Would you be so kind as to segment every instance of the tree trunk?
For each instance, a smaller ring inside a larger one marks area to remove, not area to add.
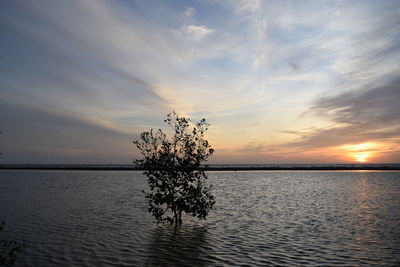
[[[182,224],[182,220],[181,217],[182,211],[179,211],[179,224]]]
[[[174,216],[173,220],[174,219],[175,226],[176,225],[178,224],[178,215],[176,210],[175,209],[173,210]]]

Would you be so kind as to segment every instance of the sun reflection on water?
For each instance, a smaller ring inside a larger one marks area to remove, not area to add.
[[[360,173],[354,188],[354,205],[351,213],[354,215],[353,228],[354,248],[360,252],[360,257],[365,257],[378,246],[379,248],[381,241],[377,230],[376,224],[380,224],[379,211],[379,196],[373,186],[364,174]]]

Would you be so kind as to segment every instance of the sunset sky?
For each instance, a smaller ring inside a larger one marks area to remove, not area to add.
[[[195,121],[204,117],[212,125],[207,137],[216,151],[210,163],[400,163],[400,1],[263,1],[249,0],[147,1],[47,0],[26,1],[4,0],[0,2],[0,147],[0,163],[104,163],[129,164],[138,153],[132,143],[143,130],[164,127],[164,116],[172,110]]]

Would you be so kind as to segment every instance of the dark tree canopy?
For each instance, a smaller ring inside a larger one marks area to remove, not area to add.
[[[201,163],[206,161],[214,152],[211,146],[205,138],[205,133],[209,125],[204,118],[197,123],[194,126],[188,118],[180,117],[174,112],[167,115],[167,117],[164,121],[172,128],[173,134],[170,140],[162,130],[145,132],[141,133],[139,140],[134,141],[143,158],[134,161],[135,165],[144,170],[144,173],[147,177],[150,191],[144,193],[149,202],[149,211],[157,220],[157,222],[165,222],[179,224],[182,222],[182,212],[201,219],[206,219],[208,213],[215,203],[214,198],[210,191],[212,186],[206,186],[204,180],[208,178],[203,169],[199,169]]]

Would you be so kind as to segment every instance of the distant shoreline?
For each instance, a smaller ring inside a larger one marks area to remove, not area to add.
[[[217,164],[213,165],[211,164],[200,169],[210,171],[284,171],[293,171],[312,170],[321,171],[328,170],[326,171],[335,170],[400,170],[400,164],[271,164],[267,165],[255,164],[251,164],[247,165],[243,164],[239,165]],[[69,165],[57,164],[4,164],[0,165],[0,170],[70,170],[93,171],[140,171],[142,170],[131,165],[105,165],[73,164]]]

